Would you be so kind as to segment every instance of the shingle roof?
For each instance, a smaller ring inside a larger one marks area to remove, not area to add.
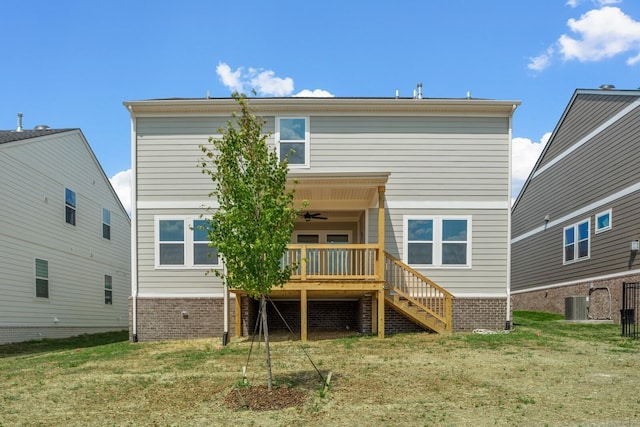
[[[0,144],[10,142],[23,140],[54,134],[69,131],[73,129],[45,129],[43,130],[34,130],[12,131],[0,130]]]

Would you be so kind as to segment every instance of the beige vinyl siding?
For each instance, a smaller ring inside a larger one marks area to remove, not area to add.
[[[563,217],[582,206],[601,199],[640,181],[636,173],[640,154],[637,148],[640,144],[640,109],[636,109],[613,126],[598,135],[594,139],[530,181],[526,189],[526,197],[521,198],[513,213],[513,238],[542,225],[545,215],[549,215],[551,220]]]
[[[0,325],[32,325],[53,326],[52,317],[59,317],[58,326],[85,326],[126,328],[130,287],[130,223],[78,130],[52,136],[4,144],[0,148],[0,174],[3,184],[0,188],[0,216],[2,220],[0,230],[0,250],[3,261],[0,266]],[[35,299],[35,282],[34,267],[35,257],[49,261],[49,299]],[[64,223],[64,190],[65,186],[76,192],[77,222],[75,227]],[[111,240],[102,239],[102,207],[111,210]],[[113,306],[104,306],[104,274],[113,276]]]
[[[199,296],[206,295],[221,295],[223,291],[222,281],[212,273],[206,275],[207,269],[199,268],[156,268],[155,251],[155,218],[157,214],[168,218],[173,216],[180,218],[187,216],[197,217],[207,212],[200,210],[150,210],[138,210],[138,282],[139,296],[157,295],[168,296],[174,294]]]

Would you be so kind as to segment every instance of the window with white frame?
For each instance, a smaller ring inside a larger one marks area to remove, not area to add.
[[[209,246],[210,242],[208,235],[208,224],[206,220],[189,217],[156,217],[156,266],[160,268],[211,268],[220,267],[220,260],[216,248]]]
[[[104,208],[102,210],[102,235],[104,239],[110,240],[111,238],[111,223],[110,216],[111,218],[111,213],[108,209]]]
[[[68,188],[65,188],[65,222],[71,225],[76,225],[76,192]]]
[[[276,120],[276,134],[275,134],[280,162],[287,158],[290,168],[309,167],[309,119],[306,117],[278,117]]]
[[[46,260],[35,258],[35,294],[36,298],[49,298],[49,276],[48,261]]]
[[[108,275],[104,275],[104,304],[107,305],[112,305],[113,303],[113,295],[112,280],[112,276]]]
[[[405,217],[404,226],[405,243],[404,252],[405,261],[410,265],[416,267],[471,267],[471,218],[454,216],[440,217],[414,216],[416,217]]]
[[[590,219],[588,219],[568,226],[563,229],[564,237],[563,241],[564,250],[564,264],[567,264],[587,259],[590,257]]]
[[[608,208],[608,210],[595,215],[595,234],[602,232],[612,229],[612,210]]]

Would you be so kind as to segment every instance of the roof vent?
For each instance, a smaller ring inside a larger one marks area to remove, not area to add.
[[[611,84],[604,84],[598,87],[602,90],[610,90],[615,89],[615,86]]]
[[[34,131],[35,130],[41,131],[39,130],[46,130],[51,128],[47,125],[39,124],[41,125],[37,125],[34,127]]]
[[[17,113],[17,118],[18,122],[17,123],[17,127],[16,131],[18,132],[22,132],[23,130],[22,123],[23,113]]]

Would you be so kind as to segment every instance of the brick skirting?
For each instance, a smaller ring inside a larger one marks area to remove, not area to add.
[[[222,298],[145,298],[137,297],[137,341],[154,341],[180,339],[214,337],[222,337],[224,328],[223,317],[224,302]],[[234,325],[234,301],[230,300],[230,312],[229,335],[233,336],[235,332]],[[132,301],[130,297],[129,304],[130,340],[133,340],[132,315]]]
[[[588,298],[588,318],[595,320],[610,320],[620,324],[620,311],[622,307],[622,282],[640,282],[640,275],[630,275],[612,279],[593,281],[534,291],[512,294],[512,306],[514,310],[538,311],[565,315],[565,298],[570,297],[583,296]]]
[[[507,314],[507,298],[465,298],[455,297],[452,301],[453,332],[471,331],[475,329],[504,330],[506,326]]]

